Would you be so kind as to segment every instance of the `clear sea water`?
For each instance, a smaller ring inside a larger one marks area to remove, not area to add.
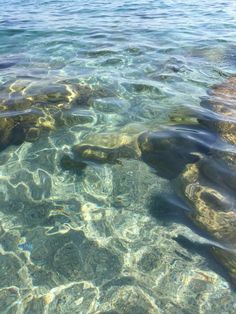
[[[0,313],[111,313],[174,313],[236,313],[236,298],[223,267],[210,255],[207,244],[209,240],[185,221],[184,216],[176,211],[155,211],[158,201],[157,194],[172,191],[170,181],[156,175],[150,167],[140,160],[126,159],[117,164],[91,164],[82,171],[63,170],[60,161],[65,152],[90,137],[104,139],[106,134],[119,134],[124,131],[134,135],[145,130],[154,130],[171,123],[179,117],[184,120],[185,112],[199,108],[200,100],[214,84],[223,82],[226,78],[236,73],[236,1],[204,0],[200,1],[188,0],[106,0],[44,0],[0,0],[0,102],[14,102],[13,109],[0,113],[1,121],[8,115],[20,115],[25,109],[27,100],[59,114],[65,107],[64,122],[43,131],[35,141],[24,141],[18,145],[7,145],[0,153],[0,238]],[[44,98],[47,91],[54,93],[58,100]],[[63,97],[64,85],[67,89],[67,101]],[[78,100],[75,106],[69,106],[77,96]],[[192,121],[186,114],[186,122]],[[181,242],[178,238],[187,239]]]

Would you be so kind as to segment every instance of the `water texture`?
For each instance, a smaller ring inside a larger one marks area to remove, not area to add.
[[[0,313],[141,313],[236,313],[236,298],[231,276],[222,263],[211,254],[211,246],[221,246],[203,228],[199,228],[187,218],[188,207],[184,208],[178,205],[170,178],[166,174],[169,169],[154,172],[150,159],[142,160],[133,153],[112,163],[80,162],[67,159],[73,146],[84,142],[104,146],[121,144],[126,148],[131,139],[147,131],[164,131],[177,124],[192,125],[202,113],[210,120],[217,115],[200,105],[214,84],[220,84],[236,74],[236,1],[151,0],[87,1],[0,0],[0,218]],[[202,152],[210,147],[223,153],[230,147],[218,142],[195,131],[200,134],[197,142]],[[186,128],[181,131],[191,143],[191,136]],[[168,195],[171,206],[160,196]],[[185,150],[192,149],[190,144]]]

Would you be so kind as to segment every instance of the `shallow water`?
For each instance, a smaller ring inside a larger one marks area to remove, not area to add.
[[[104,1],[97,0],[91,1],[32,1],[0,0],[2,9],[0,15],[0,91],[1,113],[0,192],[1,237],[0,258],[0,313],[212,313],[236,313],[236,299],[227,270],[210,254],[210,245],[221,245],[185,217],[190,208],[182,208],[175,199],[172,182],[151,167],[139,159],[121,159],[120,163],[108,164],[89,163],[85,168],[64,170],[61,163],[62,157],[70,152],[73,145],[88,141],[89,136],[97,146],[111,140],[111,134],[123,133],[134,136],[144,131],[163,130],[177,123],[189,125],[197,122],[196,115],[204,114],[210,119],[216,118],[214,114],[200,105],[201,99],[214,84],[223,82],[236,73],[236,2],[219,0],[198,2],[181,0]],[[234,147],[224,143],[215,142],[200,136],[199,145],[224,152],[228,150],[235,153]],[[9,136],[6,131],[5,120],[17,125]],[[167,206],[160,196],[167,195],[173,206]],[[181,133],[188,134],[185,128]]]

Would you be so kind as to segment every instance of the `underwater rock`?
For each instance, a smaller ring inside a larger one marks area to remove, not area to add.
[[[235,246],[232,250],[232,248],[227,249],[227,247],[222,249],[217,247],[212,247],[212,250],[211,248],[213,255],[218,259],[216,260],[220,261],[223,266],[227,269],[233,284],[235,287],[236,279],[236,255]]]
[[[36,233],[33,239],[28,239],[28,241],[33,243],[33,248],[31,252],[31,259],[35,265],[42,266],[47,271],[53,271],[55,281],[61,284],[69,283],[72,281],[88,280],[93,281],[97,284],[101,283],[105,280],[111,279],[117,276],[121,270],[121,262],[118,256],[104,247],[100,247],[97,243],[87,239],[82,231],[69,230],[68,232],[62,234],[58,233],[46,236],[40,233],[40,237],[44,239],[43,241],[39,242],[37,241],[38,237]]]
[[[207,179],[214,185],[224,189],[230,194],[234,195],[236,188],[236,154],[232,152],[223,151],[215,150],[211,150],[211,157],[202,159],[201,164],[201,172],[205,177]]]
[[[16,63],[15,62],[7,61],[3,62],[5,61],[0,61],[0,69],[3,69],[11,67],[15,65]]]
[[[0,148],[1,150],[5,148],[10,145],[18,145],[26,140],[30,142],[35,140],[39,137],[41,130],[46,129],[52,129],[52,124],[51,118],[44,117],[42,112],[32,110],[24,110],[23,112],[13,113],[8,112],[9,116],[4,117],[4,112],[0,113],[0,120],[1,124],[0,131]]]
[[[7,230],[0,225],[0,230],[1,244],[4,251],[10,251],[14,250],[15,251],[17,250],[20,239],[20,232],[17,230],[11,229],[13,230]]]
[[[138,314],[149,313],[159,313],[159,309],[155,303],[154,303],[152,298],[139,287],[135,285],[125,285],[118,287],[115,285],[108,289],[101,297],[104,302],[102,306],[103,311],[98,313],[120,313],[129,314],[134,313]]]
[[[217,258],[228,270],[232,278],[236,283],[236,255],[235,251],[236,237],[235,189],[236,185],[236,160],[235,156],[236,132],[235,124],[236,110],[236,76],[223,83],[213,87],[209,92],[209,98],[200,104],[210,111],[209,118],[198,118],[200,124],[193,124],[169,126],[156,131],[144,132],[129,135],[125,134],[116,135],[114,144],[114,134],[99,141],[99,136],[95,135],[90,142],[77,145],[72,148],[73,155],[72,160],[84,162],[107,163],[116,163],[121,158],[134,158],[142,160],[154,169],[159,176],[172,180],[172,184],[177,194],[186,204],[185,208],[189,210],[187,214],[196,226],[208,234],[218,242],[220,246],[212,247],[212,251]]]
[[[47,270],[42,266],[34,265],[33,263],[30,265],[28,265],[28,271],[30,275],[33,285],[39,287],[41,291],[48,291],[48,289],[51,289],[58,285],[57,284],[54,279],[53,273],[51,270]]]
[[[151,251],[153,252],[148,252],[142,255],[141,259],[138,262],[138,268],[143,272],[150,272],[156,268],[157,268],[158,264],[159,264],[163,257],[161,253],[157,251]]]
[[[73,146],[72,151],[72,157],[71,157],[74,162],[79,162],[90,163],[88,162],[97,163],[120,163],[119,158],[138,158],[139,153],[136,140],[137,136],[129,136],[125,134],[109,134],[107,137],[107,134],[99,134],[101,135],[94,136],[90,138],[84,143]],[[73,166],[73,162],[71,160],[71,166]],[[93,144],[96,143],[96,145]]]
[[[129,136],[126,134],[114,135],[109,138],[106,137],[105,141],[101,141],[101,145],[98,146],[99,140],[99,136],[95,137],[89,141],[91,144],[81,144],[75,145],[72,149],[72,160],[84,162],[105,163],[119,163],[121,158],[134,159],[140,159],[156,170],[157,174],[164,178],[171,179],[176,177],[184,168],[186,164],[195,162],[199,160],[198,154],[208,152],[211,145],[215,140],[215,135],[209,132],[208,130],[193,124],[193,125],[186,125],[170,126],[164,129],[157,131],[143,133]],[[73,161],[70,165],[73,166]],[[97,143],[94,145],[91,143]]]
[[[223,83],[215,86],[208,91],[209,96],[202,100],[201,106],[209,110],[208,114],[206,114],[204,118],[199,119],[200,123],[201,123],[218,133],[222,139],[232,144],[236,144],[236,77],[232,77]]]
[[[14,286],[22,286],[22,280],[20,276],[19,272],[22,266],[20,259],[14,254],[12,253],[4,253],[6,254],[1,253],[0,256],[0,262],[1,266],[0,275],[0,288]]]
[[[141,153],[141,159],[156,170],[157,174],[163,178],[170,179],[177,177],[188,163],[196,163],[199,159],[199,153],[207,153],[209,150],[211,145],[215,140],[215,136],[203,128],[201,128],[197,125],[178,125],[176,126],[171,126],[163,130],[155,132],[146,132],[141,134],[138,138],[138,143]]]
[[[43,106],[43,105],[48,106],[50,105],[65,106],[75,97],[76,91],[73,90],[73,87],[66,85],[56,83],[48,84],[48,85],[44,83],[42,84],[37,83],[35,84],[30,84],[27,88],[26,86],[27,95],[26,99],[32,101],[36,104],[38,103]]]
[[[87,162],[104,163],[119,163],[119,158],[132,158],[134,155],[132,150],[125,146],[122,146],[118,148],[109,148],[96,146],[84,145],[78,145],[74,147],[73,148],[73,153],[76,159],[79,160]]]
[[[19,62],[23,60],[22,56],[17,55],[19,54],[15,55],[1,54],[0,59],[0,70],[1,70],[7,69],[14,66],[19,63]]]
[[[7,313],[12,314],[17,313],[17,302],[19,302],[20,295],[19,290],[18,288],[12,286],[5,289],[1,289],[0,292],[0,312],[3,313]]]
[[[43,298],[41,297],[32,297],[31,300],[25,300],[27,301],[26,303],[23,299],[23,304],[24,310],[22,311],[26,314],[37,313],[42,313],[44,312],[46,303],[45,303]]]
[[[61,160],[61,167],[65,170],[69,170],[71,169],[76,170],[80,170],[80,171],[84,169],[85,167],[86,169],[86,164],[82,162],[75,160],[68,155],[64,155]]]
[[[37,140],[42,132],[47,131],[52,131],[56,128],[65,125],[79,124],[84,119],[81,116],[79,120],[72,117],[71,119],[66,115],[62,114],[73,107],[84,106],[88,106],[90,99],[101,94],[101,91],[97,91],[86,85],[77,83],[70,83],[57,81],[55,82],[48,81],[40,82],[42,81],[33,82],[29,80],[17,80],[12,83],[1,87],[0,92],[0,151],[10,145],[18,145],[26,141],[30,142]]]
[[[227,190],[222,188],[222,186],[214,185],[214,182],[208,180],[201,171],[202,161],[191,165],[187,165],[185,169],[177,179],[175,185],[178,194],[186,200],[190,206],[191,210],[189,215],[194,222],[204,230],[208,232],[216,239],[230,244],[236,242],[236,213],[234,212],[235,202],[234,195],[227,193]]]
[[[90,313],[95,312],[94,307],[96,303],[97,296],[97,292],[94,286],[88,282],[84,282],[80,283],[76,283],[66,287],[67,286],[61,287],[59,286],[55,291],[51,298],[47,298],[47,294],[44,298],[46,300],[48,299],[49,306],[48,304],[49,313],[79,313],[77,314],[84,313]]]
[[[213,117],[210,114],[209,119],[204,120],[200,119],[200,123],[203,123],[207,127],[218,134],[221,139],[228,143],[218,149],[214,148],[210,150],[210,156],[206,156],[196,164],[191,165],[187,165],[185,169],[174,184],[178,193],[188,204],[191,210],[189,216],[193,222],[203,230],[208,232],[219,243],[219,247],[216,246],[212,247],[212,252],[228,271],[234,284],[236,283],[236,214],[235,209],[236,201],[235,197],[236,179],[236,157],[235,153],[236,135],[236,126],[235,122],[236,114],[236,77],[232,77],[224,83],[213,87],[209,92],[209,98],[202,103],[202,106],[212,111]]]
[[[202,160],[195,164],[187,165],[185,170],[181,174],[174,182],[177,193],[188,205],[191,211],[187,214],[190,218],[201,230],[205,231],[218,242],[219,245],[213,246],[211,249],[213,253],[217,258],[227,269],[234,283],[236,282],[236,223],[235,198],[233,193],[229,194],[229,191],[222,185],[216,185],[218,179],[216,174],[216,180],[210,180],[205,174],[206,172],[201,169],[205,167],[206,160]]]
[[[12,138],[12,133],[11,133],[14,126],[14,121],[11,119],[4,118],[0,118],[1,125],[0,128],[0,146],[1,148],[5,148],[11,140]]]

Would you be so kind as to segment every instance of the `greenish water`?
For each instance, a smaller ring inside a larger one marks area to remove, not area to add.
[[[175,209],[176,203],[170,208],[160,206],[160,194],[173,195],[173,186],[169,180],[155,173],[149,165],[138,158],[131,159],[121,158],[120,162],[112,164],[89,163],[84,169],[65,169],[61,161],[74,145],[90,141],[96,145],[107,143],[120,134],[131,137],[146,131],[155,131],[177,123],[190,124],[197,121],[192,112],[212,114],[200,107],[201,100],[212,86],[222,82],[236,73],[236,2],[219,0],[198,2],[185,0],[95,1],[34,1],[0,0],[2,9],[0,15],[0,182],[0,266],[0,313],[174,313],[236,313],[236,298],[227,271],[211,254],[209,248],[215,240],[187,220],[185,212]]]

